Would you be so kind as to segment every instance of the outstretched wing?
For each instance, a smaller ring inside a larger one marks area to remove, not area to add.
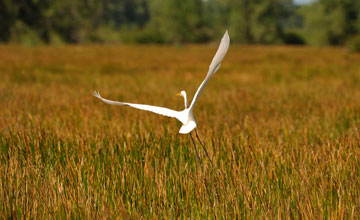
[[[230,42],[230,37],[229,39],[228,31],[226,31],[222,39],[218,49],[209,67],[208,73],[207,74],[204,80],[201,84],[194,96],[194,97],[190,105],[189,109],[193,109],[196,102],[200,94],[205,86],[209,80],[215,73],[220,67],[222,61],[228,50]]]
[[[144,110],[159,114],[165,116],[169,117],[173,117],[179,119],[180,112],[178,111],[172,110],[167,108],[154,106],[141,104],[136,104],[123,102],[113,101],[103,98],[100,96],[99,92],[95,91],[94,90],[93,95],[101,100],[106,103],[112,105],[125,106],[129,106],[137,109]]]

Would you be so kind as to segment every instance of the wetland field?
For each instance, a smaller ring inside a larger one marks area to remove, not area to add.
[[[328,47],[324,48],[273,46],[249,46],[231,45],[219,71],[211,79],[198,100],[194,113],[199,134],[215,165],[212,165],[201,150],[205,169],[201,169],[189,136],[178,134],[181,123],[173,119],[125,107],[109,106],[92,96],[93,90],[98,90],[105,99],[162,106],[182,111],[184,106],[183,99],[176,96],[179,91],[186,90],[190,101],[204,77],[218,44],[203,45],[166,46],[148,45],[122,45],[46,46],[26,47],[11,45],[0,45],[0,219],[24,218],[43,219],[262,219],[359,219],[360,212],[360,54],[351,53],[342,48]]]

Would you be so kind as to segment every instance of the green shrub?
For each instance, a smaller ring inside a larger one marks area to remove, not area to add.
[[[121,40],[126,43],[138,43],[142,44],[151,43],[169,43],[165,37],[157,30],[153,28],[149,27],[145,27],[144,29],[132,28],[123,28],[121,31]]]
[[[106,26],[102,26],[92,31],[89,31],[88,35],[87,33],[87,39],[85,39],[89,42],[104,43],[117,43],[121,42],[121,39],[120,32],[116,30]]]
[[[305,43],[305,41],[303,37],[299,34],[293,32],[289,32],[289,33],[284,34],[283,39],[284,37],[284,42],[285,44],[296,45],[304,45]]]
[[[360,52],[360,35],[357,35],[353,37],[349,40],[348,39],[347,45],[348,49],[352,52]]]
[[[38,34],[32,29],[21,21],[17,21],[11,29],[10,34],[10,38],[12,42],[17,43],[28,46],[32,46],[41,44],[43,42],[42,41]]]

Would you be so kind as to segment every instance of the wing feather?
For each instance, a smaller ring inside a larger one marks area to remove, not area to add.
[[[199,87],[196,93],[195,94],[193,99],[190,105],[189,109],[193,109],[196,102],[203,89],[209,80],[215,73],[220,67],[221,63],[225,56],[228,50],[230,42],[230,37],[229,39],[228,31],[226,31],[222,39],[218,49],[215,55],[212,60],[211,64],[210,64],[208,72],[205,78]]]
[[[179,119],[180,115],[180,112],[175,110],[172,110],[167,108],[155,106],[148,105],[142,104],[137,104],[122,102],[114,101],[106,99],[100,96],[99,92],[95,91],[94,91],[93,95],[101,100],[106,103],[111,105],[126,106],[132,107],[137,109],[144,110],[159,114],[165,116],[169,117],[173,117]]]

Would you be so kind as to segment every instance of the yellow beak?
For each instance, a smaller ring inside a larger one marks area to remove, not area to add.
[[[181,92],[180,92],[175,95],[177,96],[181,96]]]

